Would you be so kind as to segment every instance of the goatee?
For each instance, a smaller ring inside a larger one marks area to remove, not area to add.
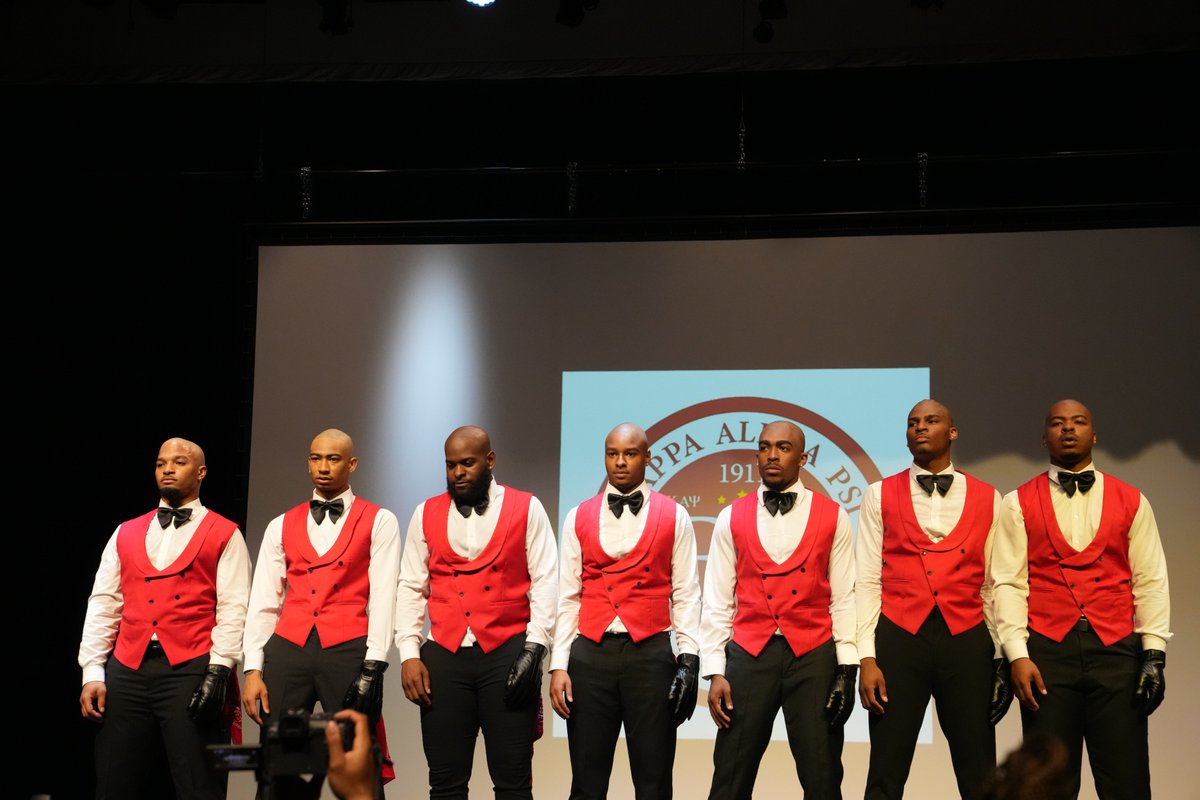
[[[492,476],[491,470],[486,470],[477,481],[471,482],[466,490],[460,491],[452,480],[447,479],[447,491],[456,504],[465,504],[475,506],[487,498]]]

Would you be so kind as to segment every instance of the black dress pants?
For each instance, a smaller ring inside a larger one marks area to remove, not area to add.
[[[980,798],[996,767],[995,731],[989,720],[994,645],[984,623],[953,636],[936,605],[914,636],[881,614],[876,630],[876,660],[885,678],[889,700],[884,715],[872,713],[869,720],[871,744],[870,761],[865,796],[869,800],[898,800],[903,797],[921,725],[931,696],[936,704],[939,722],[948,744],[960,796],[966,800]]]
[[[303,648],[274,633],[264,647],[263,679],[266,685],[273,718],[281,716],[288,711],[300,709],[311,713],[319,700],[324,711],[331,714],[342,709],[346,691],[359,676],[366,651],[366,635],[326,648],[322,647],[316,627],[311,630]]]
[[[1098,796],[1103,800],[1147,800],[1151,797],[1148,746],[1148,720],[1139,713],[1134,700],[1140,663],[1141,637],[1134,633],[1107,647],[1082,620],[1059,644],[1031,629],[1028,642],[1029,655],[1042,675],[1048,694],[1037,698],[1040,708],[1035,712],[1021,707],[1023,734],[1054,734],[1066,744],[1069,756],[1068,788],[1071,799],[1078,796],[1081,778],[1082,751],[1085,740]]]
[[[482,728],[490,775],[497,800],[531,800],[533,745],[539,705],[537,698],[525,708],[510,711],[504,703],[505,683],[511,665],[524,646],[525,637],[523,633],[485,654],[480,646],[461,647],[453,653],[434,641],[426,641],[421,647],[421,658],[429,673],[432,703],[420,710],[423,746],[429,768],[430,798],[467,798],[477,736]]]
[[[264,647],[263,679],[266,685],[272,714],[264,715],[264,723],[270,723],[297,709],[311,714],[319,700],[324,712],[332,714],[342,709],[346,691],[359,676],[366,651],[366,635],[329,647],[322,647],[315,625],[302,647],[274,633]],[[296,776],[272,776],[267,787],[259,787],[259,800],[305,800],[318,797],[323,780],[309,780]],[[382,797],[382,781],[376,787],[376,797]]]
[[[730,727],[718,731],[714,749],[714,774],[709,800],[749,800],[752,796],[760,762],[770,740],[775,717],[782,707],[790,747],[805,800],[840,800],[843,769],[841,762],[844,734],[841,726],[831,730],[824,716],[824,708],[833,681],[836,664],[836,652],[832,639],[797,658],[783,636],[773,636],[756,658],[732,641],[726,647],[726,678],[730,684],[733,704]]]
[[[95,759],[97,778],[96,797],[100,800],[132,800],[151,796],[152,788],[146,784],[154,766],[150,761],[157,750],[148,743],[160,737],[178,800],[215,800],[226,797],[227,774],[209,770],[205,753],[205,744],[229,743],[229,734],[220,720],[204,724],[193,723],[187,711],[191,696],[204,674],[209,659],[207,654],[172,667],[157,642],[152,642],[139,668],[133,671],[111,656],[106,667],[106,711],[95,742]]]
[[[570,800],[601,800],[606,799],[619,731],[624,723],[636,800],[669,800],[672,796],[672,771],[676,745],[676,728],[667,695],[676,669],[669,633],[663,632],[636,643],[629,634],[605,634],[599,643],[579,635],[572,644],[568,671],[574,699],[567,724],[572,774]]]

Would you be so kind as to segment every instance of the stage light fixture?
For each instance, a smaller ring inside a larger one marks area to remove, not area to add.
[[[479,7],[486,7],[494,4],[495,0],[467,0],[468,3],[474,6]]]

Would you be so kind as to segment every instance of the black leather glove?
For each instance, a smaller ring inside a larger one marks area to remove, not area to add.
[[[1009,661],[1003,658],[997,658],[992,660],[993,674],[992,693],[989,716],[990,723],[994,726],[998,724],[1006,714],[1013,700],[1014,695],[1011,684],[1011,673]]]
[[[227,687],[231,669],[223,665],[210,664],[193,692],[187,708],[190,718],[195,721],[216,719],[225,705],[227,692]]]
[[[1165,651],[1151,649],[1141,651],[1141,662],[1135,696],[1141,714],[1147,717],[1155,711],[1161,703],[1165,695]]]
[[[359,676],[348,687],[343,700],[343,707],[366,714],[372,726],[377,722],[382,712],[384,673],[389,665],[386,661],[368,660],[363,661]]]
[[[512,664],[507,676],[504,702],[510,710],[522,709],[535,701],[540,693],[542,678],[542,661],[547,649],[544,645],[527,642]]]
[[[669,688],[668,699],[676,727],[692,716],[697,705],[698,689],[699,657],[694,654],[680,653],[676,659],[676,669]]]
[[[858,665],[844,665],[838,664],[835,669],[834,678],[825,707],[825,717],[831,729],[843,726],[849,717],[853,708],[855,700],[855,685],[858,669]]]

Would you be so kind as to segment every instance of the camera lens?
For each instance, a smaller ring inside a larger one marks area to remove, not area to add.
[[[290,740],[299,739],[303,740],[308,738],[308,720],[303,716],[286,716],[280,720],[279,729],[279,734],[281,739]]]

